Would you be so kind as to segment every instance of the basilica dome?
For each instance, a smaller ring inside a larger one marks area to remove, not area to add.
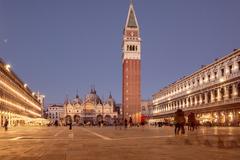
[[[82,104],[82,100],[80,98],[78,94],[77,94],[75,99],[73,100],[73,104],[80,104],[81,105]]]
[[[90,102],[88,103],[98,104],[102,104],[102,101],[97,94],[95,89],[91,89],[90,93],[86,96],[85,101],[85,103]]]
[[[110,92],[110,94],[109,97],[106,102],[107,103],[110,105],[115,106],[115,101],[112,96]]]

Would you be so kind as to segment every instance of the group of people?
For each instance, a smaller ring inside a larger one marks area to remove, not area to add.
[[[185,134],[185,129],[184,127],[186,123],[186,121],[184,113],[181,109],[178,109],[175,113],[174,119],[175,125],[175,135],[178,135],[180,132],[181,130],[181,134]],[[195,115],[192,111],[188,116],[188,122],[187,120],[188,126],[188,130],[190,131],[194,131],[194,129],[197,129],[197,123]]]
[[[113,123],[115,127],[116,130],[117,126],[119,126],[121,128],[123,125],[126,130],[129,126],[130,128],[134,126],[138,126],[142,125],[140,126],[144,126],[145,124],[146,123],[142,120],[141,119],[140,125],[139,124],[135,124],[133,121],[132,116],[131,118],[130,116],[128,121],[127,118],[123,119],[118,118],[114,119]]]

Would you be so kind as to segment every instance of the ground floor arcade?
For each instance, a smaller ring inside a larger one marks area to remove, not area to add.
[[[0,124],[2,127],[7,119],[8,121],[8,125],[9,127],[24,126],[29,126],[42,125],[46,125],[48,122],[49,124],[48,120],[41,118],[32,118],[25,116],[10,112],[4,111],[0,111]]]
[[[240,105],[238,102],[237,104],[233,104],[217,106],[209,108],[195,109],[184,110],[186,121],[189,114],[191,112],[195,113],[196,117],[196,118],[200,123],[201,124],[206,124],[220,126],[240,126]],[[152,122],[167,122],[171,123],[174,122],[174,113],[175,112],[164,115],[154,116],[149,120],[150,124]]]

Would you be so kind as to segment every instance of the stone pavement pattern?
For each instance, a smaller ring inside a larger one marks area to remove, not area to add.
[[[192,159],[199,160],[236,160],[240,159],[240,128],[201,128],[194,132],[187,132],[185,136],[174,136],[172,127],[154,128],[149,127],[141,128],[116,129],[113,127],[100,128],[80,127],[74,127],[71,131],[66,127],[24,127],[20,128],[12,128],[6,132],[0,129],[0,160],[83,160],[106,160],[110,159],[119,160],[153,160],[157,159],[166,160],[188,160]]]

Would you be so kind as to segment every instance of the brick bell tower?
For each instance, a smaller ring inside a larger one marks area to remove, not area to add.
[[[140,122],[141,116],[141,45],[140,30],[135,13],[133,4],[132,0],[130,4],[127,18],[123,33],[122,54],[122,97],[123,115],[123,119],[127,118],[128,120],[131,116],[132,118],[134,123],[136,123]]]

